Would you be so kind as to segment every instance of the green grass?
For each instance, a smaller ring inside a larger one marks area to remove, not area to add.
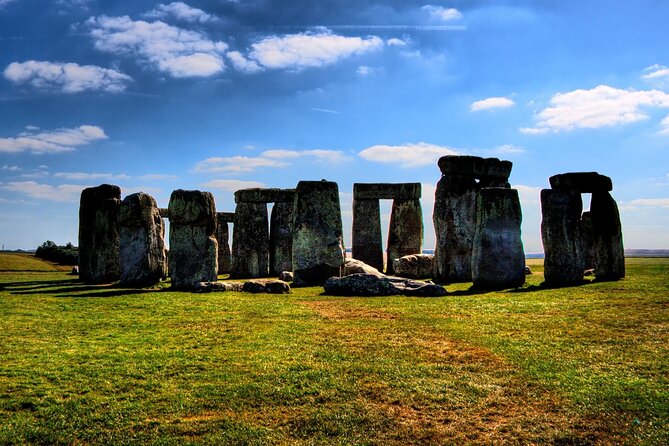
[[[669,444],[669,259],[629,259],[626,280],[550,290],[541,288],[541,264],[533,264],[527,287],[515,292],[469,293],[469,284],[448,286],[449,295],[443,298],[343,298],[322,295],[322,288],[296,289],[292,295],[254,295],[239,293],[194,294],[161,290],[125,290],[107,286],[87,286],[45,264],[34,269],[16,266],[16,257],[0,254],[0,444],[292,444],[390,445],[421,444],[544,444],[567,445],[612,444]]]

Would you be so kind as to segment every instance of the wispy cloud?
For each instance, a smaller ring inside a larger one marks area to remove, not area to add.
[[[38,199],[59,202],[74,202],[78,199],[82,190],[89,186],[66,184],[54,186],[46,184],[41,184],[34,181],[24,181],[22,182],[10,182],[0,185],[0,189],[6,190],[26,195]]]
[[[320,108],[310,108],[310,110],[323,113],[334,114],[341,114],[341,112],[336,110]]]
[[[147,175],[142,175],[137,177],[138,180],[143,181],[173,181],[179,178],[175,175],[163,174],[145,174]]]
[[[223,42],[211,40],[201,33],[172,26],[162,22],[133,21],[128,16],[118,17],[99,16],[90,18],[87,23],[91,29],[90,34],[97,49],[109,53],[136,57],[139,61],[173,77],[206,77],[222,72],[225,68],[223,56],[229,46]]]
[[[318,149],[310,150],[300,150],[302,151],[294,150],[276,149],[274,150],[268,150],[261,153],[262,157],[274,159],[285,159],[306,157],[314,159],[318,161],[331,162],[337,162],[345,159],[343,152],[339,151]]]
[[[72,180],[108,180],[129,179],[130,177],[125,174],[96,173],[74,172],[58,172],[54,174],[54,177],[67,179]]]
[[[430,144],[423,142],[412,144],[408,144],[396,146],[386,145],[376,145],[365,149],[357,153],[360,157],[369,161],[390,164],[396,164],[405,167],[416,167],[434,164],[442,156],[460,154],[457,150],[447,147]]]
[[[462,18],[462,13],[454,8],[447,8],[440,6],[430,5],[426,5],[421,8],[428,13],[431,17],[440,21],[447,22],[457,20]]]
[[[652,207],[669,208],[669,198],[641,198],[639,199],[635,199],[630,201],[626,203],[627,206],[636,207]]]
[[[16,137],[4,138],[0,138],[0,153],[14,153],[29,152],[37,154],[69,152],[76,150],[77,147],[89,144],[95,141],[107,139],[108,138],[103,129],[97,126],[83,125],[76,128],[68,129],[59,129],[52,131],[48,131],[37,133],[25,132]]]
[[[661,128],[658,134],[665,136],[669,136],[669,115],[667,116],[661,120],[660,124]]]
[[[663,66],[665,65],[655,64],[644,69],[645,74],[641,76],[643,79],[652,85],[661,88],[669,84],[669,67]]]
[[[23,170],[23,169],[18,166],[14,165],[2,165],[4,166],[0,167],[0,170],[12,172],[17,172]]]
[[[473,102],[470,107],[471,111],[478,111],[496,109],[503,108],[507,108],[516,105],[514,101],[508,98],[504,97],[490,97],[485,99]]]
[[[234,157],[212,157],[199,162],[195,166],[194,171],[200,173],[244,173],[253,172],[260,168],[277,167],[284,167],[288,165],[287,163],[273,159],[258,157],[232,156]]]
[[[10,3],[17,1],[15,0],[0,0],[0,10]]]
[[[310,67],[320,67],[332,64],[344,58],[381,49],[384,45],[383,40],[376,36],[370,36],[366,38],[356,37],[348,37],[334,34],[328,29],[313,33],[309,32],[279,36],[271,36],[251,45],[250,57],[263,66],[272,69],[300,69]]]
[[[266,185],[260,182],[254,181],[249,181],[230,179],[217,179],[202,184],[203,188],[220,190],[228,192],[234,192],[241,189],[250,188],[263,187]]]
[[[207,13],[200,9],[194,8],[182,2],[174,2],[167,4],[159,4],[151,11],[145,14],[146,17],[152,18],[165,19],[171,17],[191,23],[207,23],[219,21],[217,17]]]
[[[128,76],[115,70],[92,65],[79,65],[75,63],[65,63],[29,60],[24,62],[12,62],[4,71],[4,77],[16,84],[27,84],[39,89],[56,91],[66,93],[77,93],[85,91],[101,91],[111,93],[119,93],[125,91],[127,83],[132,79]]]
[[[229,51],[226,55],[233,65],[236,70],[247,73],[254,73],[259,72],[265,70],[256,61],[248,59],[241,53],[237,51]]]
[[[539,134],[551,132],[570,131],[581,128],[597,128],[627,124],[639,121],[649,117],[642,111],[642,107],[669,108],[669,94],[658,90],[624,90],[604,85],[600,85],[587,91],[581,89],[565,93],[559,93],[553,96],[550,101],[550,106],[539,112],[536,117],[536,127],[521,128],[521,132],[528,134]]]

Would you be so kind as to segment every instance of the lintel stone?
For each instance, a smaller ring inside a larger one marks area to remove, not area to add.
[[[596,172],[574,172],[555,175],[550,177],[549,181],[552,189],[567,190],[576,191],[581,193],[608,192],[612,191],[613,187],[611,178]]]
[[[235,214],[234,212],[217,212],[217,218],[219,223],[230,223],[234,222]]]
[[[395,199],[400,200],[416,200],[421,198],[421,183],[354,183],[353,188],[354,199],[363,200]]]
[[[289,202],[293,202],[295,194],[295,189],[263,188],[249,188],[247,189],[242,189],[235,192],[235,203],[245,202],[246,203],[268,203]]]

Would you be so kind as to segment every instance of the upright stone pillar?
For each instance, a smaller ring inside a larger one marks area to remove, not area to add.
[[[596,280],[617,280],[625,277],[624,250],[623,246],[622,229],[617,204],[608,191],[594,191],[592,195],[590,212],[592,221],[593,244],[596,255],[595,276]]]
[[[120,237],[120,262],[121,268],[120,285],[130,287],[144,287],[156,284],[167,275],[167,256],[164,238],[165,228],[158,208],[155,199],[146,193],[140,192],[128,196],[121,202],[119,215]]]
[[[422,210],[420,200],[416,199],[405,200],[401,199],[395,199],[392,206],[388,236],[387,253],[387,265],[386,274],[395,274],[393,266],[394,260],[407,255],[422,254],[423,229]]]
[[[576,284],[582,281],[585,267],[585,259],[582,240],[581,225],[582,201],[580,193],[573,191],[565,191],[553,189],[543,189],[541,193],[542,220],[541,227],[542,240],[545,255],[544,264],[544,275],[546,284],[550,286],[562,286]]]
[[[354,195],[353,204],[352,241],[352,257],[365,263],[375,268],[380,271],[384,270],[382,238],[379,199],[356,199]]]
[[[217,257],[218,245],[214,235],[216,226],[216,214],[214,198],[211,193],[192,190],[174,190],[171,195],[168,210],[170,221],[170,242],[169,265],[172,287],[179,289],[192,289],[200,282],[215,281],[217,277]]]
[[[285,271],[292,271],[292,231],[291,227],[293,215],[294,202],[277,202],[272,207],[270,223],[269,249],[270,271],[273,276],[277,276]]]
[[[120,276],[120,240],[118,220],[121,192],[119,186],[104,184],[99,186],[84,189],[81,194],[79,214],[79,265],[80,279],[86,283],[95,284],[113,282],[118,280]]]
[[[519,287],[525,283],[525,257],[521,237],[521,228],[522,214],[517,190],[505,188],[484,188],[479,191],[477,198],[476,217],[476,231],[474,239],[472,257],[472,279],[474,287],[484,289],[502,289]]]
[[[594,269],[596,262],[596,255],[593,238],[592,220],[590,210],[582,213],[581,222],[581,244],[584,255],[584,269],[587,270]]]
[[[343,239],[343,232],[338,187],[336,182],[321,181],[301,181],[297,184],[293,217],[293,243],[292,247],[293,271],[295,275],[295,283],[309,285],[322,285],[327,278],[342,276],[345,257]]]
[[[266,277],[269,272],[269,223],[266,203],[246,202],[237,202],[233,232],[231,277],[238,278],[249,278]]]
[[[234,221],[234,213],[222,212],[217,212],[217,222],[216,237],[218,244],[218,274],[229,274],[231,270],[231,253],[229,241],[229,222]]]

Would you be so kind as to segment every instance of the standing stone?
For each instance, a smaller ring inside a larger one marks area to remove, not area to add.
[[[352,242],[352,257],[365,263],[375,268],[382,272],[384,267],[379,199],[356,199],[354,196],[353,203]]]
[[[395,199],[392,206],[388,236],[387,253],[387,266],[386,273],[391,275],[394,274],[394,260],[407,255],[417,254],[421,254],[422,250],[423,231],[422,210],[419,199],[405,200]]]
[[[591,206],[590,210],[592,223],[593,243],[596,255],[595,276],[596,280],[617,280],[625,277],[625,263],[621,223],[617,204],[608,191],[597,191],[592,193]]]
[[[233,234],[231,278],[251,278],[266,277],[269,272],[269,223],[266,203],[246,202],[238,202],[236,206]]]
[[[217,261],[218,244],[214,235],[216,226],[216,214],[214,198],[211,193],[192,190],[174,190],[171,195],[168,209],[170,221],[170,242],[169,265],[172,287],[179,289],[194,289],[199,282],[207,282],[216,281],[218,268]]]
[[[292,228],[291,230],[292,216],[294,203],[292,202],[278,202],[273,205],[271,213],[269,244],[270,271],[273,276],[279,276],[283,271],[292,271]]]
[[[596,260],[596,255],[593,238],[593,233],[591,213],[588,211],[582,213],[581,222],[581,243],[584,256],[584,270],[590,270],[595,268]]]
[[[154,198],[147,194],[140,192],[128,196],[121,202],[119,214],[120,238],[120,262],[121,268],[120,285],[131,287],[142,287],[154,285],[167,276],[167,263],[164,236],[165,230],[160,213]]]
[[[229,231],[228,220],[225,214],[219,212],[217,215],[216,237],[218,245],[218,274],[229,274],[231,270],[231,252],[229,242]]]
[[[345,256],[344,252],[342,223],[338,187],[336,182],[320,181],[301,181],[297,184],[293,216],[293,243],[292,247],[293,269],[295,276],[295,284],[322,285],[326,279],[333,276],[338,277],[342,276]]]
[[[519,287],[525,283],[525,259],[521,236],[521,223],[522,217],[520,203],[517,190],[505,188],[483,188],[478,192],[476,210],[476,233],[474,239],[472,254],[472,279],[474,287],[484,289],[501,289]]]
[[[542,218],[541,227],[542,240],[545,255],[544,264],[544,275],[546,284],[550,286],[562,286],[576,284],[582,281],[585,267],[585,258],[582,241],[581,224],[582,201],[580,192],[551,189],[543,189],[541,193]]]
[[[437,184],[436,188],[433,221],[436,235],[434,280],[438,283],[444,283],[467,282],[471,281],[471,259],[476,220],[476,197],[477,191],[475,179],[471,177],[461,176],[448,176],[444,175]]]
[[[86,283],[95,284],[112,282],[118,280],[120,275],[120,267],[118,213],[119,209],[121,192],[119,186],[104,184],[99,186],[84,189],[81,194],[79,214],[79,257],[80,279]]]

